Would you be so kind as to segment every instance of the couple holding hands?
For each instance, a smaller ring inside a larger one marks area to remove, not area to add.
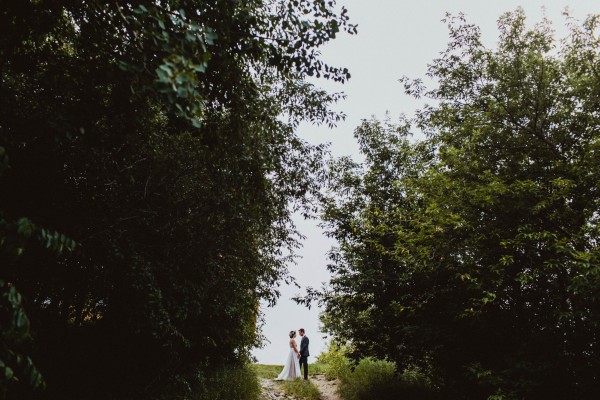
[[[290,348],[286,362],[283,369],[276,380],[292,380],[301,377],[301,365],[304,369],[304,380],[308,380],[308,363],[307,359],[309,355],[309,340],[307,336],[305,336],[305,330],[302,328],[297,330],[302,338],[300,344],[300,350],[298,350],[295,338],[296,338],[296,331],[292,330],[289,334],[290,340],[289,344]]]

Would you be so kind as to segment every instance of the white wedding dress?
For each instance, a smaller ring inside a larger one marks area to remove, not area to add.
[[[293,380],[301,376],[300,366],[299,363],[299,359],[291,342],[290,343],[290,347],[288,356],[284,365],[284,368],[276,379],[277,380]]]

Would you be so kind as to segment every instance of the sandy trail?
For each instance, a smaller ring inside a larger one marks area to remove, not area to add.
[[[338,395],[337,390],[337,384],[338,384],[337,380],[331,381],[327,380],[324,375],[317,375],[311,380],[319,389],[322,395],[321,400],[342,400],[340,396]]]
[[[261,378],[260,380],[262,388],[262,392],[260,400],[292,400],[295,398],[286,395],[278,384],[274,380]],[[329,381],[321,374],[311,378],[311,382],[316,385],[321,393],[321,400],[342,400],[337,393],[337,381]]]
[[[293,399],[290,397],[285,395],[283,391],[275,381],[270,379],[260,378],[262,388],[262,392],[259,400],[284,400]]]

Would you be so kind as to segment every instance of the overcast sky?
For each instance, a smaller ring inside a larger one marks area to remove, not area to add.
[[[420,105],[404,94],[398,79],[402,77],[423,78],[428,64],[445,48],[448,41],[447,26],[441,21],[447,12],[455,14],[463,11],[468,21],[480,26],[484,44],[489,47],[495,46],[497,39],[496,22],[499,16],[520,6],[524,9],[531,27],[545,15],[552,21],[558,38],[567,34],[562,14],[567,6],[574,17],[582,21],[589,14],[600,13],[600,2],[587,0],[416,0],[338,0],[337,5],[347,7],[352,24],[358,24],[358,35],[341,35],[322,50],[324,60],[331,65],[347,67],[352,75],[351,80],[342,86],[323,81],[315,81],[319,85],[332,91],[344,91],[348,97],[335,108],[345,111],[347,118],[333,130],[303,124],[299,130],[300,136],[312,143],[330,142],[333,155],[358,155],[353,132],[362,119],[376,117],[383,120],[387,111],[394,120],[401,114],[411,115]],[[288,331],[304,327],[310,340],[311,362],[325,349],[326,341],[319,329],[318,309],[307,310],[289,299],[302,291],[293,287],[282,287],[282,295],[276,307],[265,309],[266,321],[263,331],[269,342],[264,349],[256,349],[253,353],[261,364],[283,364],[288,352]],[[321,287],[329,278],[326,253],[335,243],[324,236],[314,221],[306,221],[296,218],[299,230],[307,237],[299,253],[302,257],[296,265],[290,265],[290,272],[301,286]]]

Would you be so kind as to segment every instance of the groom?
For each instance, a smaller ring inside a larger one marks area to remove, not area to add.
[[[305,336],[305,330],[302,328],[300,328],[299,331],[300,336],[302,337],[300,347],[300,359],[299,363],[302,370],[302,365],[304,365],[304,380],[308,380],[308,363],[307,359],[309,355],[309,340],[307,336]]]

